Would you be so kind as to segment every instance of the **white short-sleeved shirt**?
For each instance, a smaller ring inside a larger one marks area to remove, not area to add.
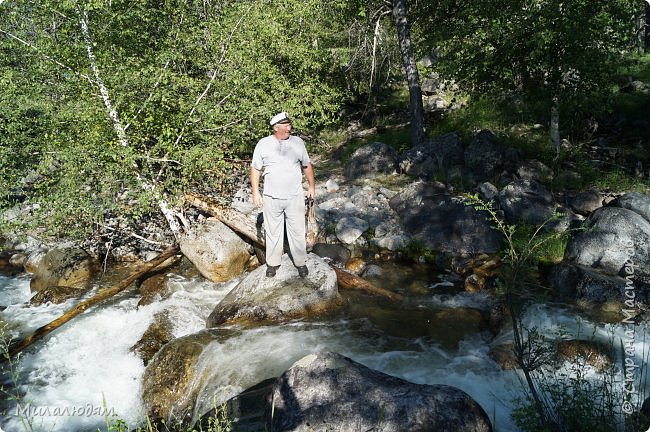
[[[300,137],[292,136],[285,140],[278,140],[275,136],[271,135],[260,140],[255,147],[252,160],[252,167],[262,172],[264,183],[264,194],[278,199],[288,199],[302,192],[302,168],[307,167],[310,161],[304,142]]]

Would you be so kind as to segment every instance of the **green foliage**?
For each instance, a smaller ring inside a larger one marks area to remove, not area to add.
[[[270,8],[266,0],[204,3],[199,1],[131,2],[67,2],[22,0],[0,4],[0,51],[4,53],[0,61],[0,105],[0,133],[3,137],[0,160],[4,180],[0,186],[0,211],[21,202],[33,212],[22,212],[22,225],[48,227],[52,234],[87,235],[107,216],[118,214],[136,222],[142,215],[155,211],[160,200],[198,186],[217,185],[220,192],[227,193],[239,173],[245,173],[232,163],[249,155],[257,139],[269,133],[267,119],[280,110],[290,111],[298,129],[317,129],[332,123],[346,94],[339,59],[332,48],[341,43],[340,2],[277,2]],[[127,145],[122,147],[115,126],[118,122],[125,129]],[[86,43],[80,22],[87,17],[90,45]],[[87,47],[92,46],[97,71],[92,69]],[[110,119],[104,97],[110,100],[116,121]],[[104,82],[108,95],[103,95],[97,77]]]
[[[137,432],[232,432],[234,430],[234,422],[229,414],[227,406],[223,405],[215,406],[213,414],[208,417],[203,419],[194,426],[188,426],[179,421],[177,422],[163,422],[156,424],[152,423],[147,418],[147,424],[144,426],[140,426],[134,429],[128,427],[127,423],[123,420],[118,418],[106,419],[106,430],[109,432],[126,432],[130,431]]]
[[[423,19],[421,25],[430,45],[441,45],[442,54],[437,68],[447,76],[453,76],[474,95],[495,94],[499,97],[512,97],[527,103],[529,111],[535,109],[548,124],[550,110],[556,98],[560,106],[561,127],[566,128],[578,123],[610,96],[611,75],[625,62],[625,54],[633,45],[633,18],[637,3],[631,0],[623,0],[595,3],[587,1],[564,2],[541,0],[503,2],[477,1],[460,4],[456,2],[440,2],[449,14],[445,20],[436,19],[437,14],[432,14],[430,19]],[[426,31],[435,28],[440,31]]]
[[[513,247],[517,250],[524,250],[531,246],[530,240],[534,237],[536,242],[535,246],[530,257],[530,261],[534,264],[541,263],[557,263],[562,261],[569,235],[567,231],[561,233],[545,231],[536,232],[538,227],[528,224],[521,224],[516,227],[513,234]]]
[[[512,415],[518,427],[527,432],[550,431],[592,432],[629,431],[637,431],[631,424],[625,425],[622,402],[626,400],[624,376],[615,364],[611,364],[599,375],[594,374],[592,367],[588,365],[588,355],[578,352],[572,358],[562,359],[556,355],[557,350],[552,339],[539,340],[541,350],[551,354],[535,372],[536,383],[543,394],[547,410],[556,428],[550,430],[541,419],[530,397],[516,400]]]
[[[435,259],[435,253],[431,249],[427,247],[425,243],[420,239],[413,238],[402,248],[401,252],[403,253],[404,257],[413,261],[418,262],[423,259],[428,263],[432,263]]]

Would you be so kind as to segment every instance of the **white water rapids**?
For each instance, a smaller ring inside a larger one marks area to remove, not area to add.
[[[105,410],[135,427],[144,417],[141,381],[145,368],[141,359],[129,350],[140,338],[158,312],[168,309],[176,338],[205,329],[205,320],[214,307],[238,281],[215,285],[201,278],[189,279],[173,275],[168,283],[175,293],[170,298],[136,309],[138,297],[133,295],[121,297],[101,306],[92,308],[55,331],[26,351],[17,364],[19,401],[7,400],[2,407],[5,411],[0,418],[0,429],[9,432],[29,430],[44,431],[93,431],[106,429]],[[322,322],[295,321],[285,324],[238,331],[230,339],[210,344],[197,367],[215,370],[214,378],[205,385],[222,402],[261,380],[279,375],[302,356],[315,351],[336,351],[372,368],[418,383],[452,385],[465,391],[483,407],[498,432],[518,431],[510,417],[513,398],[524,395],[520,379],[515,372],[503,370],[487,356],[491,344],[495,343],[487,332],[469,334],[451,348],[430,337],[409,338],[386,331],[365,317],[353,316]],[[72,300],[60,305],[22,306],[31,296],[28,279],[0,277],[0,304],[8,307],[0,313],[0,320],[9,323],[9,332],[16,336],[24,336],[55,318],[77,302]],[[595,325],[560,307],[537,306],[530,309],[525,318],[526,325],[536,325],[549,334],[560,328],[568,333],[607,338],[613,335],[624,338],[622,326]],[[432,294],[421,297],[420,308],[439,307],[474,306],[481,301],[480,295],[460,294]],[[639,335],[635,343],[639,364],[646,346],[644,337]],[[26,407],[31,408],[31,418],[25,419]],[[33,423],[32,429],[25,428],[26,419]],[[11,391],[11,383],[5,381],[5,387]],[[209,400],[201,405],[209,409]],[[507,339],[507,333],[496,338]]]

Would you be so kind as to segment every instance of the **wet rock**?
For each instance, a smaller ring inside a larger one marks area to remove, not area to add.
[[[497,231],[493,229],[483,213],[479,213],[471,206],[467,205],[460,199],[449,196],[444,186],[435,183],[415,182],[404,189],[390,201],[390,206],[398,213],[401,223],[409,232],[411,236],[422,241],[426,247],[433,250],[457,254],[485,252],[495,252],[500,248],[501,238]]]
[[[610,348],[604,344],[591,340],[573,340],[561,340],[556,343],[556,350],[559,360],[575,363],[578,358],[582,359],[589,365],[595,368],[598,372],[602,372],[612,365],[614,360],[613,354]]]
[[[565,261],[600,270],[609,275],[623,275],[625,263],[629,260],[634,261],[634,277],[650,274],[650,222],[634,211],[617,207],[604,207],[594,211],[586,220],[584,226],[588,229],[579,231],[569,239],[565,252]]]
[[[266,431],[271,430],[265,425],[264,414],[265,406],[267,398],[271,395],[276,378],[270,378],[260,382],[231,398],[225,403],[225,407],[228,419],[233,419],[233,430],[239,432],[249,432]],[[216,407],[211,409],[203,415],[195,425],[193,430],[206,431],[210,431],[214,426],[214,417],[222,414],[223,407]]]
[[[383,269],[377,265],[373,264],[367,266],[363,272],[363,277],[366,278],[375,278],[380,277],[383,273]]]
[[[138,303],[138,307],[150,304],[157,300],[163,299],[169,296],[170,292],[169,288],[167,284],[169,277],[166,272],[158,273],[148,277],[139,284],[139,291],[141,298]]]
[[[484,290],[486,287],[486,283],[487,281],[485,277],[478,275],[474,273],[465,278],[464,287],[465,291],[475,293]]]
[[[455,131],[427,141],[421,145],[411,148],[402,155],[400,163],[400,170],[405,173],[413,177],[434,178],[442,169],[455,165],[459,165],[463,163],[464,148],[459,135]]]
[[[367,264],[365,260],[359,257],[356,257],[349,260],[345,267],[349,271],[357,275],[363,272],[364,269],[366,268]]]
[[[310,274],[305,278],[300,278],[296,269],[286,253],[275,277],[269,278],[265,276],[266,266],[262,266],[248,274],[236,287],[231,290],[215,308],[207,320],[207,328],[214,327],[224,323],[234,323],[255,324],[284,321],[314,314],[324,313],[338,306],[340,302],[335,271],[320,258],[313,254],[308,254],[307,265]]]
[[[569,204],[572,209],[578,214],[586,216],[588,215],[597,209],[603,206],[602,202],[603,199],[598,191],[593,189],[585,191],[578,194],[570,200]]]
[[[24,266],[26,262],[28,257],[25,253],[19,252],[17,252],[12,255],[9,260],[9,264],[20,271],[24,271]]]
[[[514,351],[514,343],[509,343],[501,344],[490,348],[490,350],[487,355],[493,360],[504,370],[511,370],[515,369],[519,367]]]
[[[345,265],[350,258],[351,252],[345,246],[338,244],[317,243],[313,248],[312,252],[322,258],[328,258],[335,262],[340,264]]]
[[[352,244],[365,232],[370,228],[368,222],[363,219],[355,217],[345,217],[340,219],[336,226],[336,237],[342,242],[346,244]]]
[[[466,168],[471,171],[477,180],[488,180],[500,173],[504,166],[505,154],[505,147],[491,131],[483,130],[478,133],[464,152],[464,163]]]
[[[138,355],[143,360],[145,367],[157,352],[167,343],[174,339],[173,332],[173,325],[169,317],[169,311],[163,311],[154,315],[154,320],[144,333],[140,339],[130,350]]]
[[[556,206],[552,196],[542,185],[533,181],[519,180],[511,183],[506,186],[500,191],[498,200],[500,205],[503,210],[508,221],[513,222],[524,222],[535,225],[540,225],[552,217]]]
[[[615,302],[625,301],[627,299],[625,291],[627,280],[622,277],[609,275],[589,267],[564,262],[553,267],[549,275],[549,279],[555,291],[560,295],[567,298],[587,300],[598,303]],[[634,290],[634,302],[650,304],[650,286],[646,283],[632,283]]]
[[[644,401],[639,411],[639,430],[646,430],[650,429],[650,396],[644,400]]]
[[[229,280],[241,273],[249,259],[251,254],[248,244],[229,228],[221,222],[214,218],[208,218],[204,223],[197,226],[187,235],[180,239],[180,248],[183,253],[197,268],[204,277],[214,282],[221,282]]]
[[[490,331],[493,335],[498,335],[501,331],[503,327],[510,318],[510,313],[505,301],[502,300],[498,301],[494,301],[489,307],[487,319],[488,323],[488,327]]]
[[[13,250],[8,250],[4,251],[0,251],[0,273],[5,275],[14,276],[24,271],[24,263],[26,260],[26,255],[21,253],[17,253]]]
[[[154,421],[163,420],[167,421],[188,418],[203,382],[207,378],[201,376],[202,370],[197,365],[206,347],[216,340],[224,340],[233,334],[234,330],[216,329],[209,329],[193,334],[175,339],[164,345],[153,357],[146,367],[142,382],[144,407],[150,419]]]
[[[351,179],[372,178],[378,175],[382,175],[391,174],[397,171],[398,165],[398,155],[395,149],[388,145],[380,142],[375,143],[361,147],[353,153],[345,168],[345,174],[347,178]]]
[[[448,430],[457,432],[470,431],[475,432],[492,430],[489,418],[481,407],[468,395],[460,389],[444,385],[427,385],[415,384],[368,368],[336,353],[316,353],[304,357],[278,378],[271,397],[267,400],[266,419],[272,431],[356,431],[367,430],[423,432]]]
[[[69,299],[79,297],[85,293],[87,289],[82,289],[74,287],[64,286],[47,286],[32,296],[29,302],[32,305],[36,306],[48,303],[58,304],[63,303]]]
[[[88,253],[82,249],[77,247],[72,247],[60,246],[49,250],[45,253],[37,264],[31,262],[31,255],[26,264],[26,268],[30,268],[33,264],[35,268],[30,284],[31,291],[40,291],[50,286],[67,287],[75,288],[81,290],[89,289],[90,281],[97,267],[96,263]]]

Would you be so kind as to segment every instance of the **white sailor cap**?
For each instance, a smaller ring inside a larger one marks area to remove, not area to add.
[[[275,124],[282,123],[290,123],[291,121],[289,117],[287,112],[281,112],[272,117],[269,122],[270,126],[274,126]]]

